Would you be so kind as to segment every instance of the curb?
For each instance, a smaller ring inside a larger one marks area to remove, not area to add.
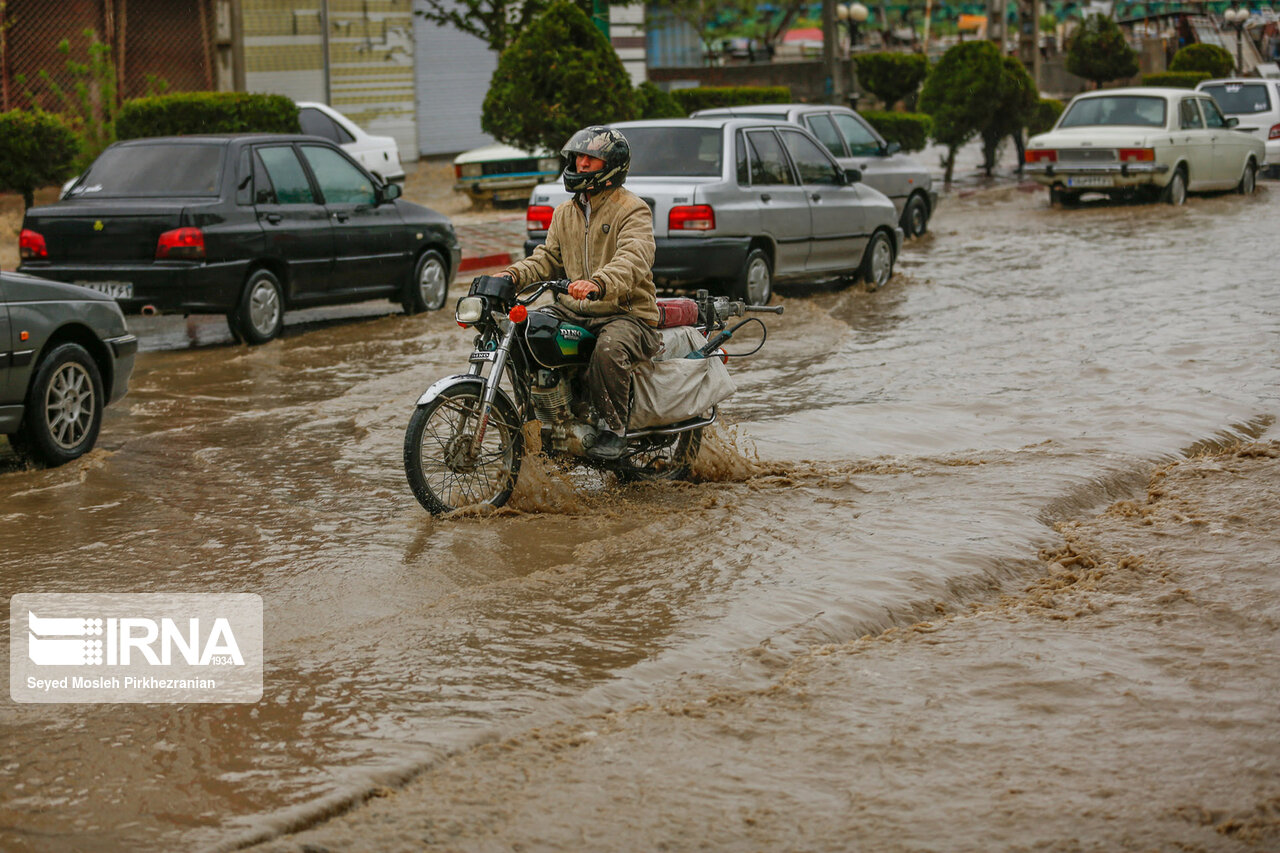
[[[478,269],[500,266],[505,267],[517,259],[523,253],[507,252],[488,255],[465,257],[459,262],[458,272],[463,272]]]

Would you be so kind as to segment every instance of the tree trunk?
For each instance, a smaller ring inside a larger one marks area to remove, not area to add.
[[[24,203],[24,212],[31,207],[34,206],[34,189],[31,187],[23,187],[22,192]]]
[[[948,146],[945,163],[944,184],[949,189],[952,182],[952,178],[957,148],[956,146]]]

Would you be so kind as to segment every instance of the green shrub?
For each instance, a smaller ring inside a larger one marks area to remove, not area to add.
[[[897,102],[907,100],[917,92],[928,71],[927,59],[923,54],[892,52],[859,54],[854,58],[859,85],[882,101],[886,109],[891,110]]]
[[[15,110],[0,114],[0,190],[22,193],[26,208],[34,203],[33,195],[35,188],[60,182],[75,173],[74,163],[80,152],[80,143],[76,135],[58,116],[38,110]]]
[[[1013,57],[1006,56],[1001,58],[1001,66],[998,101],[980,131],[983,142],[984,159],[983,164],[986,173],[989,177],[994,170],[1002,143],[1007,137],[1016,136],[1020,143],[1022,130],[1029,124],[1037,107],[1038,93],[1033,81],[1021,61]]]
[[[919,100],[920,111],[930,115],[933,123],[932,137],[948,149],[945,170],[945,181],[950,184],[957,150],[986,126],[991,116],[1001,103],[1003,66],[1000,52],[991,41],[976,40],[959,44],[948,49],[926,79]]]
[[[1027,125],[1028,134],[1032,136],[1047,132],[1052,129],[1065,107],[1062,101],[1054,99],[1043,98],[1038,99]]]
[[[1197,84],[1214,76],[1204,71],[1167,71],[1142,75],[1142,85],[1147,86],[1179,88],[1194,89]]]
[[[1169,71],[1180,72],[1206,72],[1210,78],[1230,77],[1234,69],[1234,58],[1229,51],[1217,45],[1198,43],[1185,46],[1176,52],[1169,66]]]
[[[214,133],[300,133],[297,108],[292,100],[284,96],[226,92],[212,93],[202,92],[153,96],[127,101],[122,107],[116,120],[116,134],[120,140],[144,137]]]
[[[1136,52],[1128,46],[1126,39],[1114,20],[1107,16],[1094,14],[1085,18],[1068,45],[1066,67],[1068,72],[1100,85],[1108,81],[1132,77],[1139,72],[1139,64]]]
[[[784,86],[762,87],[738,86],[740,87],[699,87],[674,90],[670,93],[687,115],[702,109],[721,108],[757,104],[790,103],[791,99],[790,89]]]
[[[636,96],[640,119],[681,118],[687,114],[670,94],[662,90],[651,81],[644,81],[636,90]]]
[[[883,111],[858,111],[860,115],[888,142],[897,142],[905,152],[919,151],[926,146],[932,127],[931,117],[921,113],[914,113]]]
[[[554,0],[538,18],[531,22],[501,55],[482,108],[481,127],[500,141],[523,148],[559,150],[573,134],[584,127],[637,118],[639,107],[628,74],[608,40],[581,9],[566,0]]]

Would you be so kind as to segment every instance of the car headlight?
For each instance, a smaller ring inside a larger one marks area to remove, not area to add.
[[[538,170],[544,172],[558,172],[560,168],[560,157],[551,157],[549,158],[543,158],[538,160]]]
[[[459,299],[456,306],[455,313],[457,323],[474,324],[483,318],[486,310],[486,302],[483,297],[467,296]]]
[[[476,163],[470,164],[463,164],[460,169],[460,176],[469,178],[480,177],[483,173],[483,168],[481,164]]]

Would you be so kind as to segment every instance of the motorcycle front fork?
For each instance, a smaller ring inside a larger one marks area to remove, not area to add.
[[[478,415],[478,425],[472,440],[471,449],[471,458],[477,458],[487,428],[492,407],[511,347],[518,329],[518,324],[511,322],[508,326],[495,352],[491,370],[484,383]],[[471,365],[473,374],[479,375],[482,368],[482,362]]]

